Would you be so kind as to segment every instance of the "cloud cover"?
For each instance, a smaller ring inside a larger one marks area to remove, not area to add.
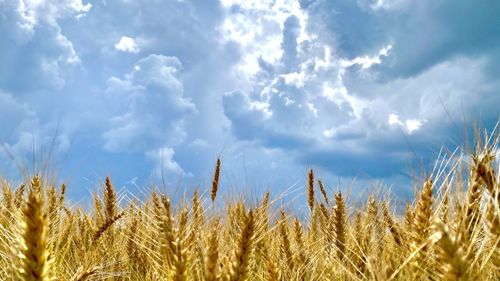
[[[163,173],[172,185],[181,178],[195,185],[208,180],[214,159],[221,154],[228,169],[228,183],[259,175],[257,182],[246,179],[244,183],[261,189],[271,185],[278,191],[302,179],[306,167],[314,167],[327,179],[355,177],[372,180],[379,179],[408,186],[407,164],[416,160],[430,161],[442,145],[454,145],[463,141],[462,119],[481,120],[488,129],[498,121],[499,92],[500,22],[494,11],[500,9],[496,1],[473,2],[469,1],[346,0],[214,1],[86,1],[78,0],[50,1],[2,0],[0,4],[0,108],[0,142],[22,158],[28,153],[33,141],[40,147],[52,147],[60,155],[68,155],[62,172],[73,179],[75,185],[90,188],[100,175],[111,173],[121,184],[137,178],[145,185]],[[2,168],[8,175],[16,175],[15,167],[4,153]]]

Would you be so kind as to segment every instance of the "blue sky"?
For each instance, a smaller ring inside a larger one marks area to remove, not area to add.
[[[168,186],[208,186],[216,157],[223,158],[223,182],[229,189],[255,191],[269,188],[279,192],[296,183],[303,185],[308,167],[313,169],[333,187],[339,182],[349,185],[354,177],[358,186],[370,186],[380,179],[401,195],[411,194],[411,165],[420,161],[429,164],[443,145],[452,147],[463,142],[463,121],[477,121],[490,130],[499,118],[500,94],[500,1],[366,0],[197,0],[145,0],[141,1],[125,0],[0,0],[0,142],[18,161],[12,161],[5,149],[0,152],[0,171],[10,178],[20,177],[16,162],[30,161],[33,143],[40,163],[52,151],[53,166],[70,184],[70,194],[76,198],[87,194],[109,173],[117,184],[133,190],[164,178]]]

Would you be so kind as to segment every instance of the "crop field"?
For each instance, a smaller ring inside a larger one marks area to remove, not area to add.
[[[417,184],[418,190],[403,214],[396,214],[394,204],[375,194],[368,196],[362,205],[348,205],[345,193],[331,191],[315,175],[313,170],[308,171],[303,192],[309,211],[306,217],[298,216],[290,206],[282,208],[278,200],[267,192],[258,200],[216,200],[224,186],[218,185],[224,164],[219,158],[216,163],[212,184],[175,203],[169,196],[153,190],[144,202],[118,200],[117,192],[109,176],[102,184],[102,194],[94,194],[92,210],[85,210],[67,202],[65,184],[55,186],[52,179],[43,175],[30,175],[22,184],[14,186],[3,180],[0,210],[0,280],[7,280],[205,280],[402,280],[500,280],[500,177],[498,171],[498,135],[484,135],[469,153],[460,150],[436,162],[435,167]]]

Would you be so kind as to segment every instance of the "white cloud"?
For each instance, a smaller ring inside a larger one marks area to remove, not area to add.
[[[367,107],[371,106],[369,100],[352,94],[344,84],[344,77],[347,69],[356,64],[361,65],[363,70],[368,70],[372,65],[380,63],[382,57],[388,56],[391,45],[382,48],[373,56],[364,56],[348,60],[333,53],[333,47],[324,42],[308,29],[308,18],[301,9],[298,1],[285,1],[290,9],[279,8],[281,4],[263,3],[243,4],[245,11],[237,14],[238,21],[248,23],[240,27],[258,31],[269,15],[273,14],[273,25],[280,28],[268,30],[259,37],[252,36],[251,43],[242,42],[243,58],[239,65],[239,72],[253,62],[256,71],[245,72],[240,83],[250,87],[241,87],[246,91],[239,91],[235,94],[224,97],[225,113],[232,122],[236,133],[248,139],[252,134],[252,130],[260,130],[254,132],[257,138],[272,139],[276,137],[285,143],[289,140],[316,137],[323,142],[335,135],[335,127],[345,124],[354,125],[364,118],[363,113]],[[281,55],[266,59],[253,55],[251,46],[261,47],[263,42],[273,42],[265,39],[270,34],[276,36],[273,40],[281,43],[272,47]],[[272,10],[276,8],[276,11],[263,11],[264,6]],[[295,4],[299,9],[294,10]]]
[[[346,73],[355,65],[359,65],[362,72],[368,72],[373,66],[382,62],[383,58],[389,56],[392,45],[387,43],[374,54],[360,56],[350,59],[344,58],[335,52],[335,45],[323,40],[310,28],[308,15],[300,7],[299,1],[290,0],[274,2],[244,1],[226,1],[222,3],[227,7],[237,4],[238,9],[232,10],[221,28],[224,40],[234,40],[241,44],[242,58],[237,69],[242,78],[240,84],[243,90],[232,96],[225,96],[225,113],[232,122],[236,133],[247,138],[252,135],[252,128],[261,131],[255,133],[257,138],[272,139],[278,136],[285,144],[288,140],[315,137],[325,145],[331,137],[345,135],[345,131],[364,122],[367,112],[377,112],[372,108],[377,105],[369,99],[351,92],[344,83]],[[376,125],[373,129],[386,127],[385,118],[372,118]],[[266,57],[265,53],[273,50],[274,56]],[[245,122],[249,122],[245,132],[237,127],[246,127]],[[238,113],[233,108],[245,108]],[[416,131],[416,122],[410,124]],[[346,127],[341,130],[336,130],[340,126]]]
[[[381,10],[392,10],[399,9],[403,7],[411,1],[405,0],[369,0],[373,2],[370,4],[370,8],[376,11]]]
[[[281,149],[290,153],[304,154],[302,159],[335,165],[324,155],[329,155],[333,158],[349,159],[349,155],[356,155],[361,162],[363,157],[370,158],[361,166],[370,170],[367,163],[383,156],[393,156],[392,169],[396,169],[396,164],[408,161],[410,156],[405,141],[401,136],[400,131],[413,136],[411,142],[416,151],[423,151],[428,148],[424,143],[440,124],[431,121],[446,118],[436,106],[440,104],[439,95],[443,98],[443,103],[457,105],[452,96],[466,97],[465,92],[484,91],[488,86],[476,87],[482,83],[477,63],[472,63],[470,68],[459,70],[467,63],[450,61],[431,70],[420,76],[380,82],[379,70],[386,64],[394,61],[393,45],[400,42],[383,42],[374,51],[345,58],[334,42],[316,34],[314,28],[307,29],[308,39],[300,42],[298,34],[282,29],[268,31],[275,35],[281,30],[279,51],[282,55],[268,61],[252,55],[252,50],[244,39],[242,45],[242,59],[239,65],[245,67],[249,62],[245,59],[252,60],[257,70],[241,76],[242,89],[224,97],[224,111],[231,124],[232,132],[240,140],[257,142],[268,148]],[[248,10],[239,14],[239,22],[265,23],[266,13],[259,10],[263,7],[249,5]],[[285,62],[285,54],[290,47],[296,51],[293,61]],[[297,17],[300,28],[309,26],[308,17]],[[325,160],[315,160],[307,154],[313,150]],[[457,86],[456,77],[470,77],[459,81]],[[382,169],[372,169],[377,173],[383,173]],[[257,42],[263,35],[249,41]],[[287,18],[276,25],[283,26]],[[345,172],[343,168],[334,166]]]
[[[413,119],[409,119],[404,121],[404,122],[400,120],[400,118],[397,114],[393,113],[392,112],[389,116],[388,121],[389,125],[393,126],[396,125],[400,127],[406,132],[409,134],[411,134],[416,131],[419,130],[425,121],[426,120]]]
[[[125,36],[122,36],[119,41],[114,45],[115,49],[125,52],[134,53],[139,53],[140,51],[139,47],[133,38]]]
[[[179,60],[175,57],[169,57],[161,55],[149,55],[135,63],[132,71],[123,78],[111,77],[108,81],[108,86],[106,94],[106,104],[111,104],[108,120],[109,127],[102,135],[105,141],[104,148],[111,151],[138,151],[163,144],[173,145],[182,141],[185,135],[184,127],[185,119],[197,113],[196,108],[189,98],[184,96],[184,88],[177,75],[182,66]]]
[[[46,24],[54,26],[58,26],[57,20],[68,17],[80,18],[90,11],[92,5],[89,3],[85,3],[81,0],[22,0],[18,1],[10,0],[6,0],[8,6],[13,7],[18,15],[17,20],[17,26],[24,32],[25,32],[31,36],[34,32],[35,25]]]
[[[285,83],[289,84],[290,85],[298,87],[296,88],[300,88],[304,87],[306,80],[305,73],[303,72],[293,72],[279,75],[285,79]]]
[[[402,126],[403,124],[400,119],[398,115],[394,113],[391,113],[389,116],[388,121],[389,125],[397,125]]]
[[[48,90],[53,91],[62,89],[65,84],[67,74],[75,66],[81,63],[80,59],[72,43],[62,32],[59,21],[66,18],[72,18],[86,13],[91,9],[91,4],[83,4],[81,0],[45,1],[19,1],[7,0],[0,6],[0,34],[2,34],[0,60],[12,61],[13,57],[5,58],[1,56],[13,56],[13,54],[20,53],[22,57],[13,66],[16,71],[7,71],[0,73],[0,86],[9,91],[30,92],[40,90]]]
[[[409,134],[411,134],[415,131],[419,130],[423,123],[423,121],[422,120],[414,119],[409,119],[408,121],[407,119],[405,123],[406,127],[406,128]]]
[[[335,128],[331,128],[323,131],[323,136],[327,138],[330,138],[334,136],[335,134]]]
[[[364,70],[368,69],[374,65],[379,64],[382,62],[382,57],[386,57],[389,55],[389,51],[392,49],[392,45],[388,45],[379,50],[378,54],[373,56],[359,56],[353,59],[348,60],[344,59],[341,59],[340,62],[341,65],[346,68],[357,64],[357,65],[361,65],[362,69]]]
[[[222,42],[234,41],[239,43],[243,52],[243,56],[241,61],[237,67],[243,77],[248,78],[255,74],[259,71],[259,58],[270,64],[274,64],[278,63],[284,54],[282,47],[282,36],[286,19],[291,16],[295,16],[301,24],[297,39],[299,43],[307,40],[311,38],[306,29],[307,15],[300,7],[299,1],[295,0],[268,1],[252,0],[247,1],[237,0],[225,0],[221,2],[226,9],[227,16],[221,25],[220,30],[222,37]],[[238,6],[237,10],[232,10],[232,6]]]
[[[156,178],[160,178],[163,174],[168,173],[172,173],[176,175],[181,176],[186,175],[186,174],[179,164],[173,159],[175,152],[173,148],[167,147],[151,150],[145,152],[145,157],[149,160],[153,162],[155,167],[154,172]]]

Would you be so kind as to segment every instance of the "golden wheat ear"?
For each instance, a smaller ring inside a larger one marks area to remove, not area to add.
[[[420,272],[421,275],[427,270],[429,265],[427,264],[428,256],[428,246],[421,246],[427,242],[430,235],[430,229],[432,220],[433,204],[433,183],[431,179],[425,181],[422,191],[421,190],[414,214],[414,219],[412,229],[413,234],[412,239],[411,250],[417,254],[413,262],[413,269]]]
[[[318,184],[320,189],[320,191],[322,194],[326,204],[329,205],[329,201],[327,193],[322,181],[320,180],[318,180]]]
[[[93,241],[96,242],[98,241],[100,237],[110,229],[115,222],[122,218],[125,214],[126,213],[122,212],[114,217],[109,219],[102,225],[99,228],[95,233],[93,237]]]
[[[442,280],[466,280],[467,272],[470,266],[471,262],[462,244],[461,237],[455,234],[451,233],[450,229],[443,223],[439,221],[433,224],[432,229],[434,232],[436,240],[437,240],[435,249],[436,255],[436,266]]]
[[[244,218],[245,220],[238,239],[237,244],[237,248],[235,249],[233,257],[231,261],[231,265],[228,278],[231,281],[243,281],[247,280],[250,272],[250,262],[251,262],[254,250],[255,234],[255,220],[254,213],[251,209],[248,214]]]
[[[346,223],[347,219],[346,218],[346,208],[344,199],[340,192],[335,195],[335,199],[336,205],[333,214],[336,237],[337,256],[342,261],[345,255],[346,243],[346,227],[347,229]]]
[[[308,205],[312,213],[315,203],[314,186],[314,172],[311,168],[308,173],[308,198],[307,196],[308,201]]]
[[[99,271],[97,267],[93,267],[95,268],[92,268],[82,272],[74,277],[72,280],[77,281],[88,281],[92,278],[99,273]]]
[[[280,212],[281,216],[281,220],[279,222],[279,229],[281,241],[280,247],[284,257],[285,263],[290,271],[294,270],[295,266],[293,258],[293,253],[291,247],[290,240],[288,232],[288,227],[286,214],[283,209]]]
[[[19,269],[19,274],[22,281],[45,281],[49,280],[47,241],[46,237],[47,225],[46,219],[42,208],[43,204],[40,192],[41,186],[41,182],[39,177],[35,176],[30,183],[32,187],[28,195],[28,198],[25,206],[23,210],[23,228],[21,250],[21,265]]]
[[[218,273],[217,270],[217,265],[219,258],[219,240],[218,236],[219,226],[219,219],[213,219],[208,239],[208,244],[206,248],[204,275],[204,280],[209,281],[216,281]]]
[[[105,189],[104,193],[105,209],[106,221],[112,220],[116,217],[117,211],[116,193],[113,185],[109,176],[107,176],[105,180]]]
[[[387,203],[383,202],[385,203],[382,205],[383,217],[385,222],[393,238],[395,243],[399,246],[402,246],[402,240],[401,231],[398,224],[395,222],[392,216],[389,211],[389,206],[388,208]]]
[[[172,281],[183,281],[187,280],[187,261],[190,254],[189,250],[186,246],[186,240],[188,236],[186,234],[187,230],[186,228],[188,220],[188,213],[186,209],[182,209],[179,214],[178,225],[174,233],[174,240],[171,244],[172,248],[172,262],[171,266],[172,272]]]
[[[214,202],[216,197],[219,186],[220,172],[221,164],[221,160],[219,157],[216,162],[216,166],[215,169],[212,183],[212,187],[210,197],[211,197],[211,201]]]

